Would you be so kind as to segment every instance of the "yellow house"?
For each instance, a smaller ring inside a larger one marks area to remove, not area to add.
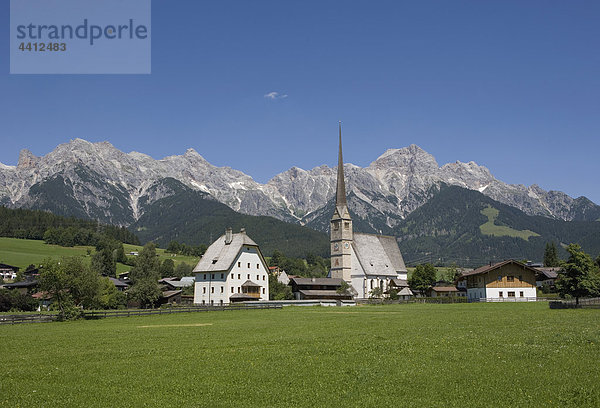
[[[486,265],[472,271],[463,273],[461,278],[467,280],[467,299],[472,300],[503,301],[536,301],[536,278],[537,270],[522,263],[515,260],[507,260],[494,264]]]

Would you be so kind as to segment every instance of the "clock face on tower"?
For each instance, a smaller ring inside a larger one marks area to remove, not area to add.
[[[344,246],[347,250],[349,248],[349,244],[347,241],[344,245]]]

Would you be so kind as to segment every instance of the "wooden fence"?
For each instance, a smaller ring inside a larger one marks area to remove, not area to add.
[[[117,310],[95,311],[84,311],[81,316],[85,319],[98,319],[110,317],[125,317],[155,315],[166,315],[179,313],[202,312],[217,311],[240,310],[273,309],[281,309],[283,305],[271,304],[243,304],[239,305],[199,306],[181,307],[177,307],[154,309],[137,309]],[[51,314],[33,314],[11,315],[0,315],[0,324],[9,324],[32,323],[50,322],[58,320],[58,314],[55,313]]]
[[[549,307],[552,309],[561,309],[584,308],[589,308],[600,309],[600,298],[579,298],[579,304],[577,304],[575,299],[571,300],[558,300],[560,301],[554,300],[549,302]]]
[[[32,314],[10,315],[0,315],[0,325],[7,324],[33,323],[39,323],[52,322],[57,320],[58,316],[57,314],[43,314]]]

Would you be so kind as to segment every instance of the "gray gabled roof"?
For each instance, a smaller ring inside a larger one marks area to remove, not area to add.
[[[244,245],[259,247],[252,239],[247,236],[245,232],[239,232],[241,233],[232,234],[232,243],[226,244],[225,240],[226,236],[225,234],[220,237],[212,244],[208,248],[192,272],[196,273],[203,272],[228,271],[237,257],[240,251]]]
[[[392,276],[396,277],[398,272],[406,272],[407,270],[397,243],[395,237],[389,236],[360,233],[354,233],[353,240],[353,249],[366,275],[377,275]]]
[[[290,282],[293,281],[298,285],[309,285],[330,286],[341,286],[343,280],[339,278],[290,278]]]

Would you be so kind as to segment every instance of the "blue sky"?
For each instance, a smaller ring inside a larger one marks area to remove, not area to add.
[[[600,2],[594,1],[389,1],[176,1],[154,0],[152,12],[152,75],[9,75],[9,5],[5,0],[0,6],[0,25],[7,40],[0,42],[0,123],[0,162],[15,165],[22,147],[41,155],[77,136],[92,141],[107,140],[123,151],[139,150],[156,158],[182,153],[191,146],[213,164],[240,169],[262,183],[294,165],[304,168],[336,163],[337,121],[343,120],[345,160],[364,167],[388,149],[417,144],[435,156],[439,164],[457,160],[474,161],[489,168],[496,177],[509,183],[537,184],[546,189],[562,190],[573,196],[584,195],[600,204],[598,183],[600,140]],[[288,97],[266,98],[271,91]]]

